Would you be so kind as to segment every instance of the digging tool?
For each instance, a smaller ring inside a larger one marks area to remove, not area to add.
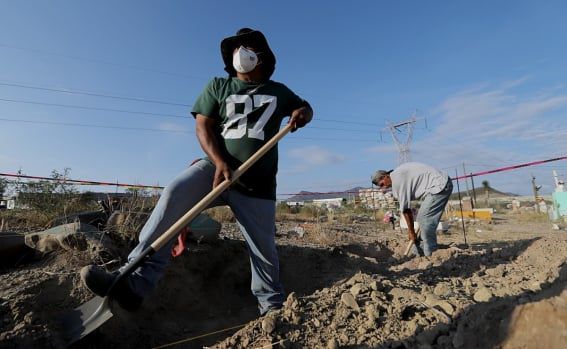
[[[419,226],[416,231],[416,234],[417,238],[415,241],[411,240],[409,242],[404,253],[404,256],[407,256],[412,248],[415,244],[417,248],[417,246],[416,242],[420,239],[421,230]]]
[[[117,276],[107,294],[110,294],[112,289],[122,280],[130,275],[142,262],[164,246],[177,235],[180,230],[188,225],[199,213],[205,209],[223,192],[281,139],[292,130],[292,125],[288,124],[237,169],[233,172],[231,180],[226,179],[208,194],[158,238],[135,259],[127,265],[125,269]],[[61,317],[61,325],[63,330],[63,334],[68,344],[74,343],[99,327],[113,316],[111,298],[98,296]]]

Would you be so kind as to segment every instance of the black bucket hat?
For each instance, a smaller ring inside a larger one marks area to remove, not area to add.
[[[236,72],[232,63],[234,50],[241,46],[250,47],[256,52],[262,64],[262,68],[265,74],[265,80],[269,79],[275,70],[276,59],[268,44],[267,40],[263,34],[259,31],[248,28],[241,28],[236,33],[236,35],[223,39],[221,43],[221,53],[225,66],[224,70],[231,76],[236,76]]]

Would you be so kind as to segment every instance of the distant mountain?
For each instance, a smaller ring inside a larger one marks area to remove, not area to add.
[[[319,192],[301,191],[297,194],[292,196],[284,201],[309,201],[323,199],[337,198],[339,197],[347,199],[357,195],[360,189],[368,189],[370,188],[358,187],[353,188],[342,191],[324,192]],[[488,187],[490,198],[505,197],[519,196],[517,194],[502,192],[490,187]],[[476,197],[483,197],[486,195],[484,187],[475,187]],[[458,194],[456,190],[456,184],[454,184],[453,194],[451,196],[452,200],[458,200]],[[461,184],[461,197],[468,196],[466,189],[465,190]],[[473,191],[471,188],[469,192],[472,197]]]
[[[347,199],[353,197],[358,194],[360,189],[367,189],[363,187],[357,187],[349,189],[343,191],[327,192],[318,192],[300,191],[298,194],[294,195],[284,201],[309,201],[321,199],[339,198],[339,197]]]
[[[495,189],[491,187],[488,187],[488,191],[490,198],[509,197],[519,196],[518,194],[502,192]],[[481,196],[483,197],[486,195],[486,191],[484,187],[474,187],[474,193],[476,193],[477,198]],[[460,184],[461,193],[460,191],[461,197],[466,196],[473,196],[473,190],[469,188],[468,194],[465,187],[464,189],[462,184]],[[451,200],[458,200],[458,194],[456,190],[457,188],[455,183],[453,183],[453,193],[451,196]]]

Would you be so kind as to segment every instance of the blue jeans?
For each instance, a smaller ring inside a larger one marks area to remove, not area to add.
[[[247,196],[235,190],[226,190],[209,207],[227,205],[231,207],[247,245],[249,253],[252,273],[251,291],[258,299],[261,314],[272,308],[280,308],[285,298],[285,294],[279,278],[279,260],[275,243],[275,202],[267,199],[261,199]],[[215,171],[214,165],[206,160],[200,160],[184,171],[165,188],[150,217],[140,232],[139,243],[127,258],[129,262],[135,258],[191,208],[212,190],[212,184]],[[134,292],[145,298],[156,286],[170,261],[170,253],[176,239],[172,239],[169,243],[154,254],[131,274],[128,280]]]
[[[413,253],[419,256],[418,252],[422,252],[423,255],[430,256],[433,251],[437,250],[437,242],[436,231],[445,207],[453,190],[452,180],[449,178],[446,186],[440,193],[434,194],[428,194],[424,197],[417,215],[416,221],[418,222],[421,230],[421,241],[418,249],[415,245],[413,248]]]

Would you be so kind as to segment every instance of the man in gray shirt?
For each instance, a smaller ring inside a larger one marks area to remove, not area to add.
[[[395,169],[390,171],[380,170],[375,173],[371,182],[381,188],[391,188],[393,196],[399,201],[400,209],[408,226],[408,234],[409,240],[416,242],[413,253],[419,255],[423,252],[424,256],[430,256],[433,251],[437,249],[436,230],[442,214],[452,192],[452,181],[447,175],[432,167],[418,162],[409,162],[401,165]],[[416,220],[421,230],[421,243],[417,248],[417,236],[414,227],[414,218],[410,205],[410,201],[424,199],[418,212]]]

